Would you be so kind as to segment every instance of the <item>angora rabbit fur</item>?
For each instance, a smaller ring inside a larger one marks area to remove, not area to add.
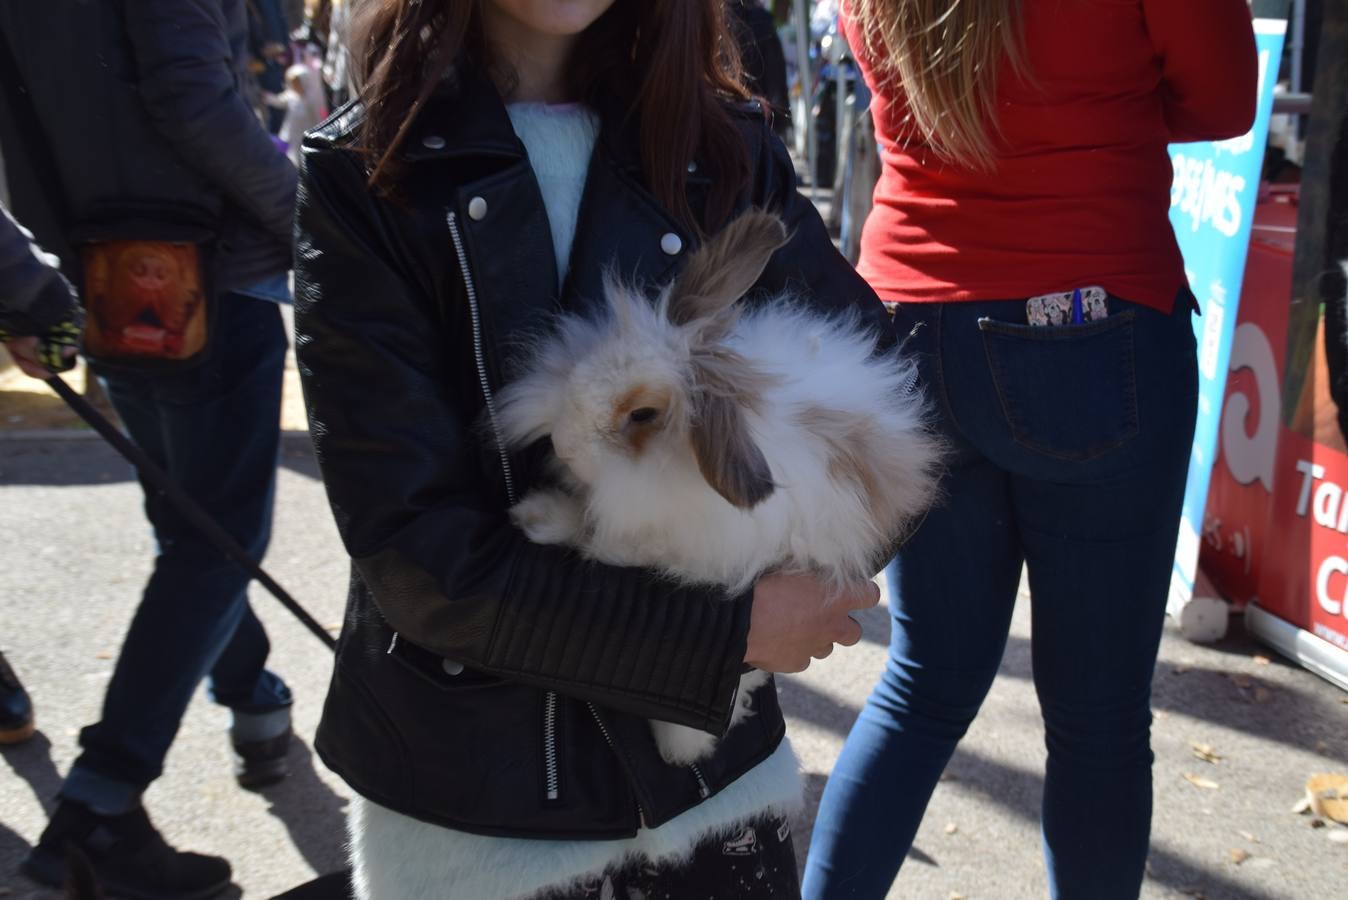
[[[838,587],[869,580],[932,500],[939,447],[924,424],[924,404],[913,365],[895,352],[875,354],[877,339],[850,316],[826,317],[783,295],[746,309],[738,302],[754,285],[787,235],[780,218],[752,209],[691,255],[682,273],[652,299],[612,278],[606,284],[607,314],[597,317],[563,316],[523,374],[501,392],[498,421],[507,442],[516,448],[550,436],[558,470],[558,485],[532,491],[510,511],[515,522],[534,542],[572,545],[586,556],[609,564],[652,568],[682,582],[724,586],[728,598],[746,592],[764,572],[790,570],[814,572]],[[689,764],[713,751],[716,738],[696,729],[652,721],[662,754],[671,764]],[[749,714],[749,694],[769,677],[756,669],[742,677],[731,728]]]

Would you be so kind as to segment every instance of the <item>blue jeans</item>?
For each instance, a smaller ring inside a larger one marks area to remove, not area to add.
[[[913,841],[933,788],[993,682],[1006,642],[1022,566],[1028,569],[1032,599],[1033,678],[1046,728],[1047,758],[1041,813],[1043,844],[1053,898],[1108,900],[1138,896],[1148,849],[1151,810],[1150,685],[1159,643],[1196,411],[1196,358],[1187,291],[1171,315],[1109,297],[1111,316],[1098,322],[1055,327],[1029,327],[1021,301],[905,305],[895,323],[915,354],[950,454],[940,501],[888,569],[892,626],[888,664],[851,731],[824,791],[806,867],[803,892],[808,900],[884,897]],[[1101,817],[1087,801],[1107,784],[1111,813]]]
[[[273,736],[289,726],[290,692],[283,682],[265,668],[270,642],[245,597],[250,577],[191,527],[165,498],[144,482],[146,512],[159,546],[154,568],[123,644],[105,699],[101,720],[81,731],[81,752],[60,794],[111,814],[134,806],[144,788],[156,778],[197,685],[209,674],[211,699],[234,710],[236,737],[252,740]],[[220,298],[210,357],[201,366],[171,374],[103,373],[112,401],[134,441],[258,560],[269,541],[279,442],[280,392],[286,341],[279,309],[274,303],[233,294]]]

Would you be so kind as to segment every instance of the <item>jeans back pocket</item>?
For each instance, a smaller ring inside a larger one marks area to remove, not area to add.
[[[1136,436],[1139,428],[1134,343],[1135,310],[1125,310],[1107,318],[1078,325],[1034,326],[982,318],[977,321],[996,391],[1014,441],[1031,450],[1061,459],[1083,461],[1099,457]]]

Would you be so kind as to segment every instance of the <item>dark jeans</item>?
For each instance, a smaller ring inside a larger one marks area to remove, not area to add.
[[[1111,316],[1098,322],[1056,327],[1028,327],[1022,301],[906,305],[897,312],[900,336],[908,333],[950,453],[940,501],[888,570],[892,624],[889,662],[849,736],[824,792],[804,875],[805,898],[883,898],[907,853],[938,778],[989,690],[1005,646],[1023,563],[1028,569],[1032,599],[1032,670],[1048,738],[1041,818],[1051,896],[1073,900],[1136,898],[1143,878],[1151,818],[1150,685],[1159,642],[1194,424],[1197,392],[1195,346],[1186,291],[1171,315],[1109,298]],[[1090,801],[1103,789],[1110,795],[1110,814],[1102,816]]]
[[[288,728],[289,689],[265,667],[270,642],[245,598],[249,576],[194,530],[162,496],[145,484],[145,510],[159,546],[154,568],[124,642],[104,700],[102,719],[81,732],[81,752],[61,794],[110,812],[133,805],[141,791],[162,772],[163,761],[197,685],[209,674],[211,698],[235,711],[235,730],[254,740]],[[232,294],[221,298],[210,359],[198,367],[172,374],[103,373],[110,397],[132,438],[256,558],[261,558],[269,540],[279,441],[280,390],[286,341],[279,308],[273,303]]]

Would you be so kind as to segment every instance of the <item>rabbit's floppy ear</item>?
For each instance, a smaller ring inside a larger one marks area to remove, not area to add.
[[[784,224],[778,216],[760,209],[750,209],[730,223],[692,254],[687,264],[670,287],[667,311],[668,318],[674,325],[684,325],[702,320],[711,320],[728,309],[751,289],[763,272],[773,253],[786,242],[788,235]]]
[[[776,488],[767,460],[752,435],[745,413],[756,407],[768,379],[741,356],[730,350],[698,354],[694,361],[695,382],[694,411],[690,439],[702,476],[712,488],[734,506],[748,511],[770,496]]]

